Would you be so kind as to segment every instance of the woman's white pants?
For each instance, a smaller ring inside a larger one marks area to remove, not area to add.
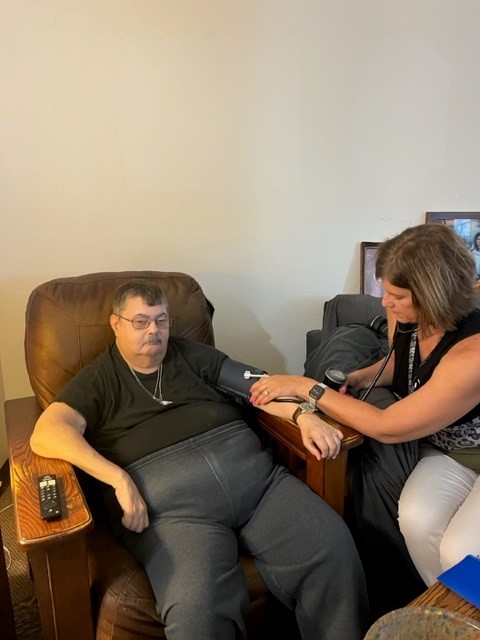
[[[418,571],[428,586],[434,583],[441,572],[457,563],[469,554],[480,555],[480,478],[478,474],[460,464],[450,457],[427,445],[421,445],[420,450],[420,460],[409,477],[402,491],[399,503],[399,525],[412,559]]]

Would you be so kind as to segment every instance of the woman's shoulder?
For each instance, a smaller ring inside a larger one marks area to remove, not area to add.
[[[476,306],[468,315],[461,319],[453,333],[457,334],[460,339],[473,335],[480,333],[480,309]]]
[[[446,332],[432,355],[432,362],[430,366],[434,363],[438,363],[442,360],[445,364],[452,363],[459,358],[465,360],[465,366],[472,364],[480,368],[480,310],[476,308],[459,322],[454,330]]]
[[[463,358],[467,364],[480,367],[480,331],[475,333],[469,333],[454,343],[452,345],[445,355],[454,358]]]

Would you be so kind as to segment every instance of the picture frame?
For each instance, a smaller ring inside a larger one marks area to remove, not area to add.
[[[381,244],[380,242],[361,242],[361,253],[360,276],[360,292],[377,297],[383,297],[384,293],[383,285],[375,278],[375,266],[379,248]]]
[[[469,249],[472,249],[474,241],[475,235],[480,232],[480,212],[426,212],[426,223],[437,223],[451,226],[456,233],[464,242]]]
[[[476,287],[480,289],[480,212],[426,212],[426,223],[435,223],[444,224],[452,227],[455,232],[462,240],[466,246],[471,251],[475,262],[476,272]]]

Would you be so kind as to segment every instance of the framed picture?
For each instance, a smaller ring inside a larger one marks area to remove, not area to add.
[[[426,212],[426,222],[444,224],[452,227],[455,232],[460,236],[468,248],[472,250],[474,243],[475,235],[480,232],[480,212]]]
[[[381,243],[369,242],[361,242],[361,261],[360,276],[361,280],[360,287],[360,292],[366,294],[378,297],[382,297],[384,294],[384,290],[380,282],[375,277],[375,268],[378,251]]]
[[[452,227],[455,232],[463,241],[467,247],[472,253],[476,266],[476,277],[478,282],[480,279],[480,212],[426,212],[426,222],[444,224]]]

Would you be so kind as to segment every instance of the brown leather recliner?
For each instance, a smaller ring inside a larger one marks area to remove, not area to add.
[[[37,418],[67,381],[100,352],[113,337],[109,322],[113,292],[120,284],[137,277],[156,280],[167,296],[173,321],[171,335],[214,344],[212,320],[213,308],[194,279],[182,273],[144,271],[112,273],[99,273],[53,280],[37,287],[29,297],[26,313],[25,351],[28,374],[35,396],[6,401],[7,434],[9,441],[12,491],[19,543],[29,555],[42,621],[44,639],[77,640],[136,640],[165,637],[164,628],[155,610],[155,599],[145,571],[111,533],[95,498],[95,485],[91,480],[81,486],[73,467],[64,461],[44,458],[34,454],[29,447],[29,438]],[[255,411],[255,427],[288,465],[303,473],[308,484],[341,513],[343,506],[347,449],[360,443],[361,437],[353,431],[343,428],[345,435],[341,453],[335,461],[319,462],[304,450],[297,428],[292,423]],[[269,593],[251,558],[243,556],[242,561],[249,587],[250,605],[246,620],[250,638],[272,637],[272,629],[283,629],[276,637],[296,637],[291,614]],[[58,477],[62,499],[62,519],[47,523],[39,518],[36,482],[37,475],[54,472]]]

